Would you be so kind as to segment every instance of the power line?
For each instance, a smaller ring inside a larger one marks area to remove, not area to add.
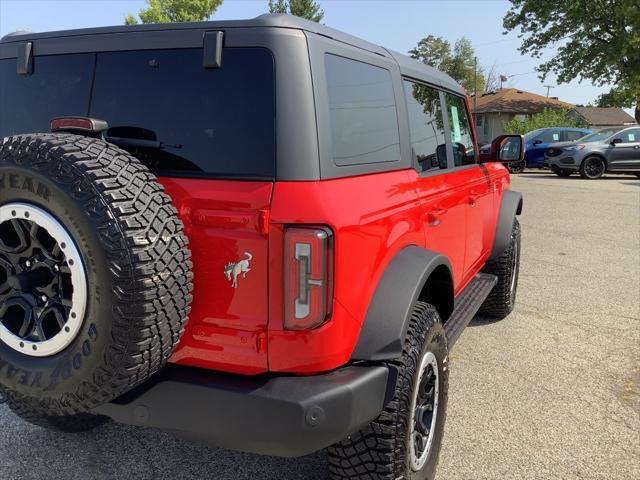
[[[489,42],[485,42],[477,44],[474,45],[476,46],[482,46],[495,44],[500,43],[510,42],[513,41],[518,40],[518,37],[510,37],[512,38],[507,38],[499,40]]]

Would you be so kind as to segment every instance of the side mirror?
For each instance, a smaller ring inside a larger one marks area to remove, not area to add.
[[[524,160],[525,151],[524,144],[525,144],[523,135],[501,135],[492,141],[490,149],[488,153],[480,153],[480,163],[495,162],[495,161],[504,163],[519,162]]]
[[[623,143],[623,139],[621,138],[614,138],[611,142],[612,145]]]

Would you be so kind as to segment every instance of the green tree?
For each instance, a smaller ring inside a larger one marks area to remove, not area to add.
[[[484,91],[484,74],[482,68],[476,64],[475,51],[467,37],[463,37],[457,40],[454,46],[453,53],[453,65],[449,74],[455,79],[469,92],[480,92]]]
[[[532,115],[530,119],[522,120],[515,118],[502,124],[503,128],[505,134],[524,134],[540,128],[555,127],[559,127],[576,128],[585,126],[583,122],[577,118],[569,114],[569,110],[557,109],[544,109],[542,112]]]
[[[609,105],[635,107],[635,117],[640,122],[640,7],[637,0],[565,0],[561,2],[554,0],[509,0],[512,5],[502,22],[507,32],[518,30],[522,39],[520,52],[538,58],[548,53],[549,47],[555,50],[554,56],[541,62],[537,68],[543,81],[550,72],[556,74],[560,83],[566,83],[575,79],[592,81],[596,85],[613,84],[611,91],[600,98],[599,103]]]
[[[446,72],[451,70],[453,65],[453,60],[450,43],[441,37],[429,35],[420,40],[415,48],[409,51],[411,57],[439,70]]]
[[[419,41],[416,47],[408,52],[413,58],[422,61],[422,62],[448,74],[457,81],[469,92],[476,92],[476,79],[477,81],[477,92],[483,92],[485,80],[482,67],[477,66],[477,73],[475,69],[475,52],[469,40],[465,36],[456,41],[452,50],[449,42],[441,37],[429,35]]]
[[[146,0],[148,7],[139,11],[139,16],[140,22],[145,24],[152,23],[193,22],[207,20],[217,9],[222,4],[223,0]],[[125,24],[130,25],[139,23],[134,15],[128,14],[125,18]]]
[[[269,5],[270,13],[287,13],[316,22],[320,22],[324,17],[324,12],[318,4],[313,0],[269,0]]]

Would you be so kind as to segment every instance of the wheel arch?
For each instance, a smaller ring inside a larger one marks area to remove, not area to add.
[[[494,238],[494,244],[490,255],[490,259],[494,260],[498,258],[507,247],[508,247],[515,219],[516,216],[521,214],[523,206],[523,198],[521,193],[511,190],[505,190],[502,196]]]
[[[351,357],[354,360],[378,361],[395,359],[401,356],[408,325],[410,320],[413,308],[417,301],[423,301],[432,304],[438,312],[443,322],[452,314],[454,303],[453,280],[449,260],[443,255],[411,244],[400,250],[387,266],[377,286],[363,323],[358,340]]]

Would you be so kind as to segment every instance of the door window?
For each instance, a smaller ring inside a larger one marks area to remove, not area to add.
[[[342,166],[400,161],[400,146],[397,113],[391,73],[387,69],[362,62],[330,54],[325,55],[325,65],[333,148],[333,158],[336,165]]]
[[[454,158],[454,166],[460,166],[474,164],[476,160],[473,142],[473,137],[470,123],[464,99],[460,97],[449,94],[445,94],[447,104],[449,120],[449,125],[452,142]]]
[[[625,131],[624,131],[618,136],[622,139],[622,143],[633,143],[640,142],[640,128],[634,128],[636,129],[632,129]]]
[[[563,135],[564,139],[562,140],[571,141],[575,141],[582,137],[586,135],[586,133],[581,131],[565,131]]]
[[[560,131],[556,129],[550,129],[541,133],[535,140],[539,140],[542,143],[548,143],[559,142],[561,137],[560,136]]]
[[[447,162],[445,132],[439,91],[429,86],[409,81],[404,81],[404,87],[409,119],[412,158],[413,164],[418,166],[420,172],[447,169]]]

